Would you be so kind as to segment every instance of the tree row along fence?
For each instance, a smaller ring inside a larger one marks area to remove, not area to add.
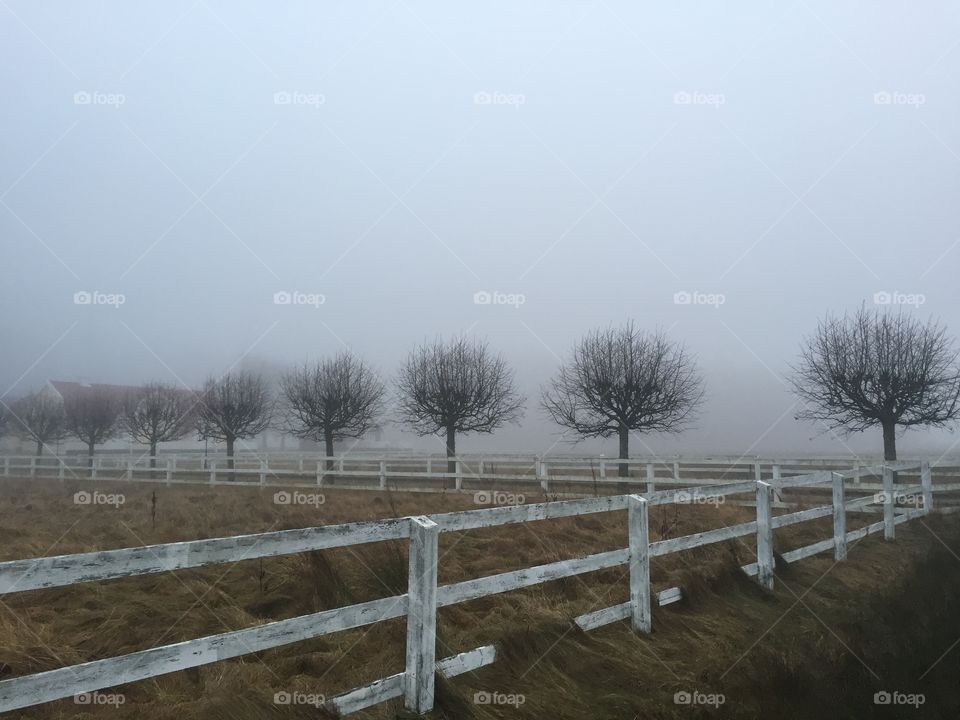
[[[0,595],[227,563],[392,540],[409,542],[408,586],[405,594],[366,602],[11,679],[0,682],[0,711],[9,711],[216,662],[401,617],[406,619],[405,668],[400,672],[324,700],[327,709],[342,716],[400,696],[409,712],[426,713],[433,707],[436,673],[449,678],[495,662],[497,647],[489,644],[445,658],[436,658],[436,628],[438,608],[594,571],[627,566],[629,593],[625,602],[574,618],[585,631],[628,618],[634,631],[649,634],[652,624],[651,605],[666,605],[683,599],[680,587],[651,590],[650,559],[739,538],[756,537],[756,560],[741,569],[768,589],[774,588],[775,530],[803,522],[832,517],[832,534],[821,541],[778,554],[787,563],[832,550],[836,561],[846,560],[849,544],[881,531],[886,540],[894,540],[896,525],[931,512],[935,490],[929,462],[888,464],[864,469],[882,476],[882,494],[846,498],[847,484],[855,471],[822,471],[768,482],[754,480],[689,488],[481,509],[254,534],[4,562],[0,563]],[[628,547],[438,586],[438,534],[626,510]],[[649,507],[687,501],[691,494],[704,499],[746,494],[756,501],[756,518],[748,522],[653,542],[649,541]],[[772,515],[773,493],[790,488],[823,488],[832,494],[831,503],[786,514]],[[847,531],[847,515],[881,505],[883,520]],[[918,494],[923,504],[905,508],[900,501],[910,493]]]
[[[81,455],[51,456],[2,456],[2,477],[26,476],[43,478],[111,480],[173,484],[218,484],[321,488],[328,485],[343,489],[417,491],[475,491],[505,487],[528,488],[556,495],[619,494],[634,486],[653,493],[658,487],[731,482],[750,479],[776,481],[816,470],[846,471],[854,484],[866,489],[881,490],[877,468],[884,464],[855,464],[839,459],[675,459],[547,458],[539,456],[464,457],[453,460],[455,470],[449,473],[447,457],[341,455],[330,457],[311,455],[238,455],[231,464],[225,456],[165,454],[158,456],[108,454],[91,458]],[[943,460],[932,464],[940,479],[956,481],[938,489],[960,491],[960,469],[955,461]],[[627,476],[619,475],[621,465],[627,469]]]

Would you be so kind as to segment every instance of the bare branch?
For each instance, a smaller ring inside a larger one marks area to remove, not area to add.
[[[82,392],[69,394],[64,398],[63,405],[66,418],[66,426],[70,434],[86,444],[91,456],[94,447],[115,437],[119,428],[118,422],[120,415],[123,399],[109,389],[93,385]]]
[[[377,421],[384,408],[385,387],[379,376],[357,356],[345,351],[331,358],[293,370],[282,377],[280,385],[287,407],[287,429],[297,437],[325,442],[327,456],[332,455],[332,441],[348,438],[358,438],[377,426]]]
[[[828,428],[851,433],[879,425],[884,429],[885,456],[896,460],[895,427],[927,426],[943,427],[953,423],[960,410],[960,366],[957,352],[944,327],[932,320],[923,323],[904,313],[874,310],[862,306],[855,314],[838,318],[828,315],[811,338],[806,339],[791,380],[794,391],[807,405],[797,418],[825,423]]]
[[[197,428],[200,437],[226,441],[230,446],[235,440],[256,436],[270,427],[273,414],[273,404],[262,376],[242,371],[225,375],[219,379],[210,378],[205,382],[197,409]]]
[[[448,435],[448,454],[452,454],[453,436],[457,433],[491,433],[505,423],[519,421],[525,400],[515,389],[513,373],[501,355],[492,353],[486,341],[473,341],[460,337],[445,343],[441,340],[419,346],[409,356],[400,370],[396,381],[399,409],[399,420],[420,435]]]
[[[195,425],[196,421],[192,413],[198,401],[194,393],[173,386],[161,383],[149,383],[130,395],[124,402],[121,420],[122,426],[134,441],[149,445],[151,449],[151,455],[155,455],[157,444],[177,440],[186,436]]]
[[[24,440],[33,440],[36,444],[37,455],[41,454],[44,447],[64,439],[69,436],[63,404],[59,399],[42,392],[35,392],[14,402],[7,413],[12,433]]]
[[[629,322],[621,327],[594,331],[579,341],[573,349],[571,359],[560,367],[559,372],[542,393],[542,405],[554,421],[584,437],[606,437],[619,434],[621,439],[621,457],[626,457],[626,437],[630,431],[659,432],[678,432],[688,427],[703,399],[703,382],[694,360],[682,345],[672,342],[662,332],[644,333]]]

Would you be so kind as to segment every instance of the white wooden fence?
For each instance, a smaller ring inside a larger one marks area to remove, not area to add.
[[[708,485],[691,488],[502,507],[300,529],[14,561],[0,562],[0,595],[54,587],[389,540],[409,540],[408,588],[407,593],[256,626],[2,681],[0,685],[0,713],[215,662],[393,618],[406,617],[406,657],[404,671],[327,699],[326,707],[341,716],[402,695],[408,710],[422,714],[433,707],[435,672],[449,678],[495,662],[496,647],[488,645],[437,660],[435,636],[437,608],[602,569],[629,566],[629,596],[625,602],[577,617],[574,622],[587,631],[628,617],[637,632],[651,632],[653,601],[662,606],[682,599],[680,587],[653,592],[650,581],[650,559],[744,536],[756,536],[756,561],[742,568],[768,589],[775,583],[774,530],[805,521],[833,517],[833,534],[820,542],[780,553],[786,563],[833,549],[836,560],[846,559],[848,544],[878,531],[893,541],[896,525],[931,511],[935,488],[928,462],[894,464],[865,469],[882,477],[882,494],[846,499],[845,492],[854,472],[821,471],[797,477]],[[444,533],[627,509],[629,547],[444,585],[437,586],[438,535]],[[702,500],[745,493],[756,498],[756,520],[656,542],[649,542],[649,506]],[[805,487],[831,490],[832,503],[774,517],[771,510],[772,490]],[[884,519],[852,531],[846,530],[846,515],[880,504]],[[898,507],[898,497],[919,492],[923,506],[912,509]],[[919,475],[919,485],[894,484],[895,471],[900,479]]]
[[[878,474],[881,465],[855,465],[836,459],[766,460],[755,458],[641,459],[579,458],[532,456],[480,456],[455,459],[455,472],[447,472],[447,458],[431,456],[386,456],[344,455],[329,457],[302,454],[261,456],[238,454],[231,469],[225,456],[162,454],[154,459],[144,455],[103,454],[90,459],[85,456],[2,456],[2,477],[25,476],[43,478],[117,480],[182,484],[281,485],[287,487],[322,487],[327,484],[356,489],[392,489],[417,492],[480,490],[499,485],[525,487],[557,495],[597,494],[594,490],[625,492],[627,483],[653,493],[658,487],[731,482],[746,479],[774,481],[819,470],[845,470],[856,484]],[[958,482],[949,489],[960,490],[960,472],[955,461],[941,461],[937,467],[957,469],[954,474]],[[630,467],[630,477],[617,476],[619,465]]]

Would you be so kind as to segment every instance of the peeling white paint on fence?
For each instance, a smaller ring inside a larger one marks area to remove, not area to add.
[[[755,534],[757,561],[741,568],[770,590],[774,583],[774,529],[833,516],[832,537],[780,554],[783,561],[792,562],[833,549],[837,560],[845,559],[848,545],[880,531],[891,541],[895,525],[931,512],[934,494],[945,486],[933,484],[930,463],[902,463],[883,467],[883,520],[852,531],[846,531],[846,513],[866,510],[878,501],[873,495],[846,500],[844,481],[854,473],[820,471],[797,477],[782,478],[779,466],[768,483],[760,480],[649,492],[645,495],[620,495],[363,522],[0,563],[0,594],[98,581],[380,541],[410,539],[408,593],[111,658],[0,681],[0,713],[210,663],[403,616],[407,622],[405,671],[330,698],[327,708],[344,715],[402,695],[407,709],[420,714],[433,708],[435,672],[449,678],[494,662],[495,647],[487,646],[436,661],[436,609],[571,576],[629,565],[629,597],[626,602],[582,615],[574,620],[585,631],[629,618],[635,632],[652,631],[651,603],[664,606],[682,599],[681,589],[673,586],[653,595],[650,584],[650,559]],[[438,537],[441,533],[627,510],[628,547],[441,586],[437,585]],[[703,498],[755,493],[757,520],[650,543],[648,507],[685,501],[694,493]],[[830,504],[773,517],[771,507],[774,490],[828,485]],[[897,509],[895,491],[921,491],[922,509]],[[894,485],[894,472],[920,472],[920,486]],[[169,480],[173,463],[162,469]],[[256,468],[262,484],[265,467]]]

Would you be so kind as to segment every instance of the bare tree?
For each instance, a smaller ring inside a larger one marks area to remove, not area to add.
[[[345,351],[331,358],[293,370],[282,377],[280,385],[289,415],[288,428],[295,436],[324,442],[326,458],[333,457],[333,441],[349,438],[358,438],[376,426],[378,418],[383,410],[385,390],[384,385],[377,373],[351,352]],[[331,469],[333,460],[327,460],[327,469]]]
[[[255,436],[264,431],[270,426],[273,413],[273,404],[263,376],[242,371],[225,375],[219,379],[207,379],[197,407],[197,428],[200,437],[226,441],[228,469],[234,470],[234,446],[236,440]],[[231,472],[229,478],[232,482],[235,475]]]
[[[637,329],[632,321],[623,326],[593,331],[575,345],[569,362],[562,364],[557,375],[542,393],[542,405],[555,422],[586,438],[619,436],[619,458],[629,459],[629,432],[678,432],[687,428],[703,399],[703,381],[694,360],[682,345],[672,341],[662,332],[647,333]],[[620,477],[629,477],[629,465],[619,464]]]
[[[445,435],[448,472],[455,472],[456,434],[469,432],[491,433],[503,424],[519,420],[525,400],[515,389],[513,373],[501,356],[492,352],[486,342],[455,338],[446,343],[440,340],[422,345],[412,351],[401,368],[396,383],[398,393],[399,419],[420,435]]]
[[[944,327],[932,320],[921,322],[904,313],[868,309],[863,305],[856,313],[840,318],[829,316],[820,323],[814,335],[805,340],[792,380],[793,390],[807,405],[798,415],[799,419],[823,422],[830,429],[838,429],[846,433],[860,432],[878,425],[882,428],[885,460],[896,460],[896,432],[898,426],[905,428],[916,426],[944,427],[954,422],[960,410],[960,365],[957,352]]]
[[[35,456],[41,456],[45,446],[65,439],[69,434],[63,404],[59,399],[41,392],[35,392],[21,398],[12,404],[8,414],[13,433],[23,440],[33,440],[36,444]]]
[[[195,427],[196,423],[193,412],[198,400],[193,393],[168,384],[158,383],[150,383],[130,394],[125,400],[122,411],[121,424],[134,441],[149,445],[151,467],[156,467],[157,447],[159,443],[178,440],[184,437]]]
[[[101,444],[114,437],[117,433],[122,402],[122,397],[105,388],[95,386],[86,389],[82,392],[69,394],[64,398],[63,405],[66,418],[66,426],[69,433],[88,446],[88,465],[92,474],[95,446]]]

